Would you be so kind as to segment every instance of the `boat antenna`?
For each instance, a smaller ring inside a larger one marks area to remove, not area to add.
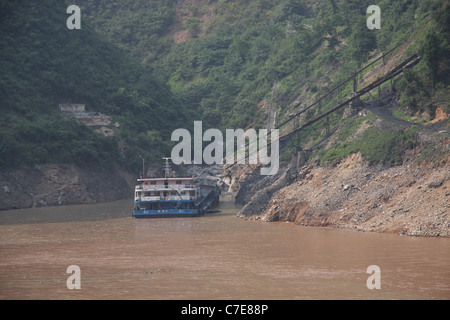
[[[170,177],[171,170],[170,166],[170,162],[168,161],[172,158],[163,158],[165,161],[164,169],[165,175],[166,180],[169,176]]]

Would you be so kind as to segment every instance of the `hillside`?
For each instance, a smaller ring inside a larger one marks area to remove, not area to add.
[[[302,164],[332,171],[357,154],[366,167],[393,168],[406,165],[448,168],[450,95],[450,4],[445,0],[422,0],[376,1],[381,10],[381,30],[369,30],[366,25],[368,7],[373,1],[323,0],[228,1],[224,0],[132,0],[78,0],[82,15],[82,30],[66,29],[66,4],[55,0],[35,1],[1,1],[0,24],[1,62],[0,95],[2,103],[0,153],[2,184],[11,183],[11,172],[26,167],[37,171],[32,173],[50,181],[54,171],[59,172],[60,180],[54,185],[55,189],[66,188],[65,180],[73,181],[71,189],[86,190],[78,169],[109,168],[111,172],[139,174],[143,158],[148,162],[170,153],[170,134],[176,127],[191,130],[194,120],[203,120],[203,128],[266,128],[270,109],[276,114],[275,128],[301,111],[301,115],[279,128],[282,136],[351,97],[356,83],[358,91],[385,75],[415,53],[420,58],[417,64],[361,97],[361,107],[354,109],[342,108],[301,131],[299,135],[284,141],[281,150],[282,170],[286,170],[301,150],[309,150],[302,154]],[[58,104],[86,104],[86,111],[98,114],[98,118],[75,117],[58,111]],[[58,203],[59,194],[48,190],[52,199],[41,203]],[[85,199],[95,199],[95,193],[80,191]],[[354,80],[340,84],[364,67]],[[16,190],[23,188],[19,182],[14,183]],[[77,202],[75,197],[66,199],[68,203]],[[26,200],[36,204],[39,200]]]
[[[158,159],[167,153],[168,147],[167,141],[171,131],[190,117],[190,113],[151,68],[142,66],[125,52],[94,31],[87,20],[83,18],[81,30],[69,30],[66,26],[66,20],[69,16],[66,12],[67,5],[60,1],[47,0],[43,1],[2,1],[0,5],[0,64],[1,72],[0,92],[2,113],[0,117],[0,164],[2,168],[8,168],[47,163],[75,164],[80,167],[99,166],[112,166],[115,162],[137,173],[142,163],[138,156],[144,156],[147,160]],[[59,104],[84,104],[87,112],[99,112],[108,116],[116,126],[114,135],[98,134],[80,122],[58,110]]]
[[[406,79],[399,82],[397,88],[401,94],[402,108],[410,114],[425,113],[433,117],[437,107],[443,104],[448,114],[448,47],[447,36],[448,8],[445,1],[378,1],[382,14],[383,27],[379,30],[368,30],[366,26],[366,9],[372,2],[289,0],[265,1],[214,1],[192,0],[188,1],[133,1],[133,7],[118,1],[108,1],[106,5],[101,1],[80,1],[83,7],[98,32],[106,36],[144,63],[158,70],[164,75],[173,91],[185,97],[185,102],[200,113],[203,121],[210,126],[223,128],[240,127],[264,127],[267,119],[267,101],[271,100],[278,106],[279,122],[294,111],[298,103],[307,104],[350,75],[369,60],[398,45],[404,45],[393,53],[399,59],[415,51],[425,57],[416,72],[411,72]],[[342,97],[351,93],[351,86],[342,87]],[[335,103],[337,99],[329,99],[323,103],[322,108]],[[277,90],[272,94],[275,82]],[[146,31],[145,36],[138,36]]]

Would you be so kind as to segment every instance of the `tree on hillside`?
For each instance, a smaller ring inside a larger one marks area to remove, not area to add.
[[[367,59],[369,52],[370,52],[377,48],[376,30],[368,30],[366,23],[366,18],[362,15],[358,20],[353,26],[351,35],[348,42],[348,50],[350,55],[353,59],[359,63],[361,63]]]

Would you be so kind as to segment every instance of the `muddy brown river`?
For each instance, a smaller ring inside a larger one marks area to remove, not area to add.
[[[238,209],[232,202],[221,203],[221,212],[195,218],[135,219],[131,217],[132,204],[126,200],[103,204],[38,208],[0,212],[0,299],[244,299],[450,299],[450,238],[418,238],[386,234],[368,233],[297,226],[290,223],[267,223],[241,220],[235,216]],[[369,282],[380,286],[369,290],[367,281],[376,274],[379,278]],[[67,268],[73,265],[79,267],[79,273],[67,273]],[[368,266],[379,266],[379,272],[367,273]],[[68,282],[79,284],[79,289],[68,289]]]

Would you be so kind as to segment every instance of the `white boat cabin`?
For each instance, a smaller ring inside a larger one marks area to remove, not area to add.
[[[195,200],[199,194],[199,188],[193,185],[193,180],[197,177],[193,176],[186,176],[182,177],[161,177],[141,178],[137,180],[139,183],[135,188],[135,201],[145,201],[174,200],[178,201],[183,200]]]

